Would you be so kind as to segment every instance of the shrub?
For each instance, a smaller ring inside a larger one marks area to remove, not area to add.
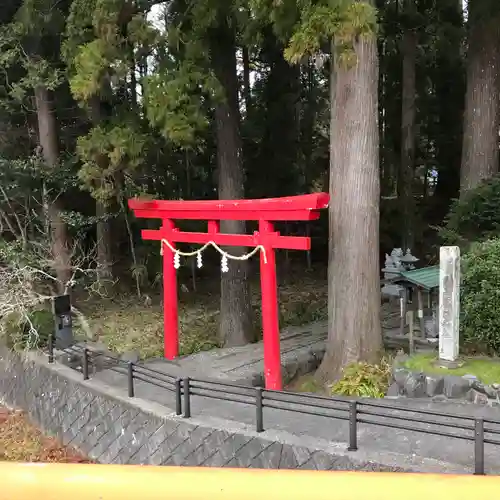
[[[461,318],[460,322],[462,342],[465,347],[472,347],[486,352],[500,354],[500,237],[472,245],[469,251],[462,258]]]
[[[495,176],[469,191],[460,200],[455,200],[445,221],[445,226],[439,232],[441,238],[446,244],[459,246],[466,249],[474,242],[485,241],[500,235],[500,176]]]
[[[363,362],[355,363],[349,365],[344,369],[342,377],[339,381],[332,386],[331,390],[332,394],[337,394],[347,396],[352,396],[378,398],[384,397],[388,388],[391,375],[391,365],[387,359],[382,359],[379,364],[371,364]]]
[[[0,327],[1,335],[8,347],[15,350],[36,349],[44,349],[48,344],[49,336],[53,333],[55,328],[53,315],[50,311],[43,309],[34,309],[25,314],[13,313],[7,317],[3,318]]]

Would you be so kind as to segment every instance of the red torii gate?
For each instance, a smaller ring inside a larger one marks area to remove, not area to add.
[[[251,200],[169,201],[156,200],[146,201],[135,199],[128,200],[129,207],[138,218],[162,219],[162,227],[157,230],[142,229],[142,239],[160,241],[163,258],[164,325],[164,354],[166,359],[175,359],[178,355],[178,308],[175,243],[207,244],[214,243],[221,246],[260,247],[260,257],[265,380],[266,389],[282,390],[280,351],[280,341],[275,253],[275,249],[309,250],[311,245],[310,237],[283,236],[273,228],[273,221],[309,221],[318,219],[320,215],[319,210],[327,208],[330,196],[326,193],[311,194],[280,198]],[[220,233],[219,220],[232,220],[259,221],[259,230],[250,235]],[[174,220],[208,220],[208,229],[207,233],[182,231],[175,227]]]

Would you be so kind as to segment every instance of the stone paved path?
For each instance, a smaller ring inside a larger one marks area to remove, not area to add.
[[[145,364],[151,368],[178,376],[186,376],[215,379],[223,381],[230,381],[247,385],[263,385],[263,375],[264,371],[263,358],[263,342],[240,347],[215,349],[180,358],[174,361],[168,361],[164,359],[148,360]],[[281,352],[283,371],[283,380],[289,381],[298,375],[304,374],[314,370],[319,364],[324,355],[327,332],[327,322],[322,322],[301,327],[297,327],[284,330],[281,335]]]
[[[164,359],[148,360],[146,364],[151,368],[177,376],[186,376],[215,379],[223,381],[229,381],[245,385],[262,386],[264,369],[263,360],[263,342],[240,347],[215,349],[180,358],[174,361],[168,361]],[[281,352],[283,381],[287,385],[294,377],[314,371],[319,365],[325,352],[325,343],[327,336],[327,322],[324,321],[304,326],[286,328],[281,331]],[[399,338],[399,304],[386,304],[382,305],[382,329],[387,340],[390,335],[392,346],[394,338]]]

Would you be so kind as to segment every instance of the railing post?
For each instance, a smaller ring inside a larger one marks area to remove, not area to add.
[[[132,398],[135,396],[134,385],[134,369],[133,362],[128,362],[128,396]]]
[[[181,415],[182,413],[182,379],[178,377],[175,381],[175,403],[176,415]]]
[[[187,377],[183,379],[184,401],[184,418],[189,418],[191,417],[190,396],[190,379]]]
[[[357,442],[357,402],[352,400],[349,404],[349,442],[348,451],[355,451],[358,449]]]
[[[257,386],[256,391],[256,432],[260,433],[264,431],[263,420],[263,389]]]
[[[82,367],[83,379],[88,381],[89,377],[89,353],[87,348],[83,348],[83,363]]]
[[[485,475],[484,468],[484,420],[481,418],[475,418],[475,451],[474,455],[475,461],[475,466],[474,475]]]
[[[52,333],[50,333],[48,337],[48,361],[49,363],[53,363],[54,361],[54,334]]]

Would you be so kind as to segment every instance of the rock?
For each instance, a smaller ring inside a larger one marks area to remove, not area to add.
[[[490,398],[493,399],[497,399],[497,397],[498,391],[493,388],[493,387],[489,385],[485,385],[484,387],[486,395]]]
[[[486,389],[484,385],[477,379],[471,381],[471,388],[481,393],[487,394],[486,393]]]
[[[438,395],[443,394],[444,386],[444,377],[437,375],[426,375],[426,393],[428,397],[433,397]]]
[[[467,393],[466,399],[471,402],[475,404],[486,405],[490,402],[487,395],[474,389],[470,389]]]
[[[387,392],[386,397],[389,398],[398,398],[400,395],[400,386],[396,383],[392,383],[388,389]]]
[[[394,381],[401,387],[404,387],[408,378],[411,376],[411,372],[408,370],[404,368],[395,368],[393,372],[393,377]]]
[[[139,354],[135,351],[130,351],[123,353],[120,357],[121,360],[127,362],[138,363],[140,358]]]
[[[472,389],[476,390],[476,391],[484,394],[491,399],[497,399],[497,397],[498,391],[494,389],[492,385],[486,385],[482,383],[478,380],[477,379],[472,382],[471,387]]]
[[[493,383],[492,386],[493,389],[498,390],[500,389],[500,384],[496,383]]]
[[[418,398],[426,396],[426,378],[425,374],[421,373],[410,373],[404,385],[404,391],[408,397],[413,398]]]
[[[471,382],[465,378],[457,376],[448,375],[444,377],[444,395],[451,399],[457,399],[464,398],[469,390],[471,386]]]

